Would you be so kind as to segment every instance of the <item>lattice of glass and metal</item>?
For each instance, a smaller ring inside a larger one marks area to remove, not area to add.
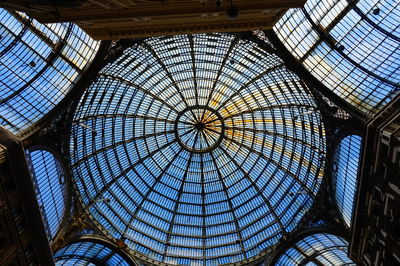
[[[349,135],[342,139],[340,143],[336,149],[335,156],[333,163],[333,177],[335,192],[336,203],[337,203],[339,210],[347,226],[350,227],[355,196],[357,185],[357,177],[361,153],[361,137],[357,135]]]
[[[56,104],[60,102],[82,74],[83,70],[94,57],[99,47],[99,42],[93,40],[73,23],[41,24],[22,13],[0,9],[0,123],[15,134],[20,133],[36,122],[51,110]]]
[[[325,85],[342,98],[360,110],[371,115],[377,112],[400,92],[400,2],[391,0],[362,0],[358,1],[344,0],[331,0],[327,1],[309,0],[302,9],[291,9],[279,20],[274,29],[281,40],[297,59],[301,61],[307,69]]]
[[[348,249],[348,245],[347,241],[340,237],[332,234],[324,233],[319,233],[308,236],[297,242],[294,246],[289,248],[280,256],[275,265],[279,266],[316,265],[322,265],[326,266],[330,265],[334,266],[341,265],[341,266],[348,265],[356,265],[347,255]]]
[[[200,34],[198,35],[150,38],[126,49],[120,57],[100,71],[95,82],[85,92],[77,109],[71,131],[70,154],[73,177],[83,205],[100,227],[112,237],[123,240],[134,253],[141,253],[156,261],[179,265],[200,264],[214,265],[250,259],[279,242],[283,235],[295,228],[312,203],[319,189],[323,174],[325,159],[325,132],[317,106],[308,88],[296,75],[287,70],[282,60],[254,43],[229,34]]]
[[[74,243],[69,244],[58,251],[54,254],[55,266],[63,266],[61,265],[69,266],[74,265],[85,266],[116,266],[114,265],[122,266],[126,266],[133,265],[115,250],[100,243],[94,242],[87,240],[82,240]]]
[[[33,150],[27,150],[27,157],[30,169],[37,199],[42,216],[47,235],[50,242],[53,241],[63,221],[66,210],[66,206],[67,196],[64,170],[59,160],[53,153],[48,150],[40,149],[35,149]]]

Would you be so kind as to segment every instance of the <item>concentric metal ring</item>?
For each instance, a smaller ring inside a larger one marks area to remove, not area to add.
[[[178,114],[175,124],[175,135],[180,145],[190,152],[201,153],[209,152],[216,148],[221,142],[224,137],[224,125],[222,116],[213,109],[207,106],[193,106],[185,109]]]
[[[122,239],[132,251],[147,255],[150,259],[170,264],[185,265],[214,265],[236,262],[253,258],[268,248],[278,243],[282,237],[295,228],[311,205],[320,185],[324,167],[325,140],[323,124],[312,95],[302,81],[294,74],[287,70],[281,59],[256,44],[229,34],[199,34],[199,35],[152,38],[126,49],[116,61],[107,65],[84,95],[76,113],[71,135],[71,161],[73,176],[83,205],[103,232],[108,232],[110,238]]]

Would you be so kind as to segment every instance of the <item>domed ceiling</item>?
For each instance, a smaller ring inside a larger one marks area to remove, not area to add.
[[[235,262],[253,258],[279,242],[286,233],[293,230],[310,207],[319,189],[323,174],[325,159],[325,133],[320,114],[308,88],[297,76],[286,69],[281,59],[254,43],[229,34],[204,34],[200,35],[148,38],[126,49],[118,59],[104,67],[82,97],[76,112],[71,132],[70,149],[74,181],[83,206],[100,228],[111,237],[124,241],[134,254],[142,254],[155,261],[179,265],[202,264],[212,265]]]

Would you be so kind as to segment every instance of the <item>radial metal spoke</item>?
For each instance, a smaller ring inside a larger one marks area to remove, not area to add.
[[[220,111],[229,101],[232,101],[235,96],[239,95],[242,90],[247,88],[250,84],[255,83],[255,81],[267,75],[271,72],[275,71],[283,67],[284,65],[285,64],[281,63],[277,65],[267,69],[251,79],[234,92],[231,96],[222,103],[220,104],[218,108],[216,108],[216,111]]]
[[[284,236],[287,233],[285,227],[282,223],[281,218],[276,214],[275,210],[271,204],[270,204],[269,200],[264,194],[262,190],[263,189],[260,189],[256,183],[251,177],[248,172],[245,171],[239,164],[226,150],[221,148],[221,149],[230,159],[236,166],[237,168],[251,184],[257,192],[257,196],[258,195],[262,197],[264,202],[267,206],[271,213],[274,217],[280,228]]]
[[[199,130],[196,130],[196,132],[194,136],[193,147],[194,148],[195,148],[195,144],[196,144],[199,137]],[[201,142],[200,145],[201,146]],[[199,148],[201,149],[201,147]]]
[[[314,151],[317,151],[323,153],[325,152],[319,149],[321,148],[311,145],[313,144],[310,144],[304,140],[292,137],[292,136],[281,134],[276,132],[272,132],[267,130],[259,130],[252,128],[229,127],[228,127],[225,128],[228,130],[236,130],[246,132],[246,131],[256,133],[260,133],[271,136],[275,137],[279,137],[283,139],[298,143],[307,147]]]
[[[72,168],[74,168],[86,161],[92,157],[94,157],[103,152],[107,151],[107,150],[116,148],[117,146],[127,144],[138,140],[143,139],[150,137],[154,137],[163,135],[172,134],[174,133],[174,130],[169,130],[171,131],[166,131],[162,132],[149,134],[131,138],[129,139],[118,142],[112,143],[114,144],[99,149],[90,154],[87,155],[83,157],[76,162],[71,165]]]
[[[203,260],[203,264],[205,264],[206,252],[206,236],[207,238],[206,229],[206,212],[205,193],[206,195],[205,188],[204,168],[204,161],[203,154],[200,154],[200,158],[201,158],[200,162],[201,182],[201,190],[202,206],[203,226],[202,224],[203,230],[202,228],[203,246],[203,255],[204,259]]]
[[[210,93],[207,100],[206,106],[209,106],[210,102],[212,99],[213,94],[216,89],[217,83],[221,75],[223,70],[226,66],[226,63],[231,54],[232,51],[239,41],[238,36],[235,36],[235,37],[232,41],[224,57],[219,69],[216,77],[214,81],[213,86],[210,91]],[[204,112],[203,115],[204,117]]]
[[[134,114],[130,114],[126,113],[128,114],[105,114],[89,115],[74,121],[74,123],[84,122],[92,120],[100,119],[117,118],[122,118],[137,119],[137,118],[145,120],[151,120],[168,123],[173,124],[175,123],[175,121],[167,119],[142,115]]]
[[[213,152],[211,152],[210,155],[212,157],[212,161],[215,167],[220,182],[223,187],[223,190],[230,208],[233,217],[233,221],[235,225],[236,231],[237,236],[238,234],[239,243],[242,250],[242,253],[246,259],[247,255],[245,251],[245,247],[243,243],[243,239],[244,239],[241,231],[242,229],[239,224],[238,222],[239,220],[234,210],[235,210],[234,205],[228,193],[228,189],[224,181],[224,175],[220,172],[217,162],[216,164],[216,159],[214,156]]]
[[[202,134],[205,141],[207,145],[207,146],[211,146],[207,139],[206,135],[203,130],[202,132],[201,130],[201,134]]]
[[[187,161],[186,170],[184,173],[181,184],[176,201],[175,202],[174,210],[172,216],[171,222],[169,226],[169,228],[167,232],[167,245],[165,245],[164,255],[165,254],[167,254],[167,249],[170,244],[171,237],[173,233],[172,231],[175,221],[178,208],[178,207],[180,203],[180,199],[183,193],[185,183],[187,178],[188,170],[192,161],[193,153],[190,153],[189,158]],[[182,149],[181,152],[183,152]]]
[[[143,163],[143,161],[154,156],[154,154],[156,154],[177,141],[175,138],[174,140],[162,146],[143,157],[139,159],[136,163],[133,164],[118,175],[112,178],[112,180],[106,184],[104,186],[93,198],[87,206],[89,209],[91,205],[95,203],[104,192],[108,191],[111,186],[112,185],[119,180],[119,178],[125,175],[134,168],[139,165]]]
[[[164,175],[179,156],[181,151],[182,151],[182,147],[168,163],[162,171],[155,179],[154,183],[142,197],[140,202],[136,207],[135,205],[136,208],[129,221],[126,225],[123,235],[126,235],[129,228],[134,220],[137,216],[138,213],[141,209],[143,204],[147,201],[149,196],[152,191],[153,193],[155,186],[160,183],[159,182]]]
[[[307,190],[309,196],[314,198],[315,197],[314,192],[310,190],[306,184],[295,175],[287,169],[280,165],[280,163],[279,163],[274,160],[270,158],[269,158],[262,153],[257,151],[246,145],[230,138],[226,137],[225,138],[225,139],[234,143],[237,145],[245,148],[251,152],[255,153],[256,154],[261,157],[267,161],[272,163],[278,168],[284,172],[294,180],[298,183],[299,183],[302,188]]]
[[[189,134],[193,132],[194,130],[195,132],[195,128],[192,128],[190,129],[181,135],[180,136],[180,137],[184,137],[184,136]]]
[[[188,109],[189,107],[189,106],[185,98],[180,89],[176,83],[172,75],[169,70],[165,64],[158,55],[157,53],[148,43],[144,42],[143,41],[143,46],[151,53],[158,63],[162,68],[170,80],[176,91],[180,96],[183,102],[186,106]],[[195,119],[196,117],[192,111],[192,114]],[[197,119],[196,122],[198,122]]]
[[[212,139],[210,140],[216,142],[218,139],[218,137],[215,137],[209,134],[207,134],[203,131],[202,130],[203,138],[204,138],[206,143],[207,143],[207,146],[211,146],[209,142],[208,143],[208,139]]]
[[[108,79],[114,80],[122,83],[128,85],[126,86],[132,87],[148,95],[153,99],[155,99],[160,102],[164,105],[168,107],[172,110],[177,113],[179,112],[175,107],[159,97],[159,95],[154,94],[149,90],[147,90],[143,88],[136,84],[117,76],[111,75],[113,74],[99,73],[99,75],[97,76],[102,77]]]
[[[191,121],[192,122],[180,121],[180,123],[185,124],[192,126],[196,125],[195,124],[194,120],[193,122]]]
[[[193,79],[195,90],[195,95],[196,105],[200,105],[199,104],[198,98],[199,100],[198,92],[197,75],[196,66],[196,62],[194,44],[193,35],[188,35],[189,42],[190,46],[190,50],[191,60],[192,65]]]
[[[251,114],[257,112],[268,111],[276,109],[279,110],[287,109],[294,108],[292,109],[302,110],[302,108],[309,109],[313,109],[317,108],[315,106],[300,104],[283,104],[279,105],[274,105],[260,108],[256,108],[240,112],[232,114],[228,116],[223,117],[223,120],[226,120],[234,117],[239,116],[246,114]],[[301,113],[298,114],[301,115]],[[209,121],[212,122],[214,121]]]
[[[211,131],[219,135],[222,133],[220,132],[219,132],[211,128],[205,128],[205,130]],[[226,129],[227,129],[227,128],[226,127]]]

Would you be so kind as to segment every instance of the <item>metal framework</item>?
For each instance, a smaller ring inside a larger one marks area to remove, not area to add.
[[[399,93],[400,66],[399,4],[388,0],[376,1],[372,4],[366,1],[338,0],[321,1],[309,0],[304,8],[290,11],[278,22],[273,31],[233,34],[199,34],[114,42],[107,55],[108,46],[100,47],[77,27],[71,23],[43,25],[19,12],[0,10],[0,123],[21,136],[48,113],[73,113],[69,139],[63,139],[65,132],[47,141],[64,141],[63,146],[69,148],[69,162],[79,201],[91,220],[110,238],[122,244],[141,260],[156,264],[213,264],[254,262],[284,242],[292,245],[281,259],[301,264],[348,264],[344,249],[347,244],[342,238],[323,232],[293,240],[292,236],[303,230],[310,217],[321,217],[322,212],[303,216],[317,199],[327,162],[335,191],[331,198],[342,212],[344,222],[349,226],[358,164],[360,136],[345,136],[326,161],[326,146],[333,143],[331,134],[342,125],[358,127]],[[79,260],[92,256],[87,243],[65,247],[64,259]],[[30,155],[45,157],[44,163],[36,163],[37,167],[47,173],[44,180],[54,181],[54,161],[47,152],[31,150]],[[60,216],[45,204],[44,212],[51,217],[48,232],[55,232]],[[106,61],[107,63],[84,93],[76,110],[76,99]],[[42,137],[61,132],[56,122]],[[86,71],[97,53],[96,67]],[[59,194],[53,191],[46,200]],[[347,230],[339,222],[337,228]],[[350,124],[357,120],[357,126]]]
[[[83,72],[83,70],[94,57],[99,46],[99,42],[94,41],[73,23],[51,24],[41,24],[22,13],[0,9],[0,124],[11,130],[14,134],[19,134],[35,123],[57,105],[74,85]]]
[[[316,265],[320,266],[325,265],[356,265],[347,257],[348,243],[341,237],[327,233],[317,233],[306,237],[295,243],[293,246],[289,248],[279,257],[274,265],[284,266],[294,265],[292,266],[301,265]]]
[[[184,34],[249,31],[256,29],[271,29],[276,22],[289,8],[300,7],[304,4],[305,0],[288,0],[284,1],[270,0],[251,0],[217,1],[170,0],[166,1],[148,1],[126,0],[121,1],[93,0],[73,1],[67,4],[61,2],[28,0],[26,1],[16,0],[1,1],[0,6],[25,12],[43,23],[49,23],[72,22],[78,25],[93,38],[99,40],[125,39]]]
[[[21,141],[6,129],[0,126],[0,222],[0,233],[1,237],[0,254],[0,264],[5,265],[53,265],[52,255],[48,241],[33,187],[29,169],[27,164],[24,150]]]
[[[65,170],[57,156],[49,149],[44,147],[39,148],[35,148],[27,150],[27,159],[30,169],[37,199],[42,216],[48,238],[50,243],[54,241],[61,226],[65,218],[65,214],[69,205],[67,202],[69,199],[67,189],[68,190]]]
[[[308,88],[297,76],[286,69],[282,60],[256,43],[232,34],[204,34],[154,38],[144,40],[126,49],[120,57],[105,67],[83,96],[76,112],[71,130],[70,155],[74,178],[83,206],[98,223],[114,238],[123,240],[133,252],[144,254],[155,261],[176,264],[222,264],[250,259],[277,243],[288,232],[293,230],[312,203],[321,183],[325,160],[325,133],[320,114]]]
[[[81,265],[79,266],[88,265],[104,265],[111,266],[115,265],[126,266],[130,266],[135,265],[127,256],[119,251],[117,247],[111,245],[103,241],[96,239],[84,238],[76,241],[67,245],[55,253],[54,258],[56,266],[67,265]]]
[[[356,193],[357,183],[357,177],[361,152],[361,144],[362,138],[357,135],[349,135],[344,137],[336,148],[335,155],[333,161],[332,170],[333,184],[336,202],[340,212],[347,227],[350,227],[354,203],[354,198]]]
[[[400,34],[398,24],[400,18],[398,13],[399,3],[388,0],[377,1],[372,4],[368,1],[336,0],[325,1],[309,0],[302,9],[291,10],[276,24],[274,29],[281,40],[289,50],[314,76],[335,93],[360,110],[370,116],[376,113],[400,92],[400,63],[397,59],[400,55]]]

